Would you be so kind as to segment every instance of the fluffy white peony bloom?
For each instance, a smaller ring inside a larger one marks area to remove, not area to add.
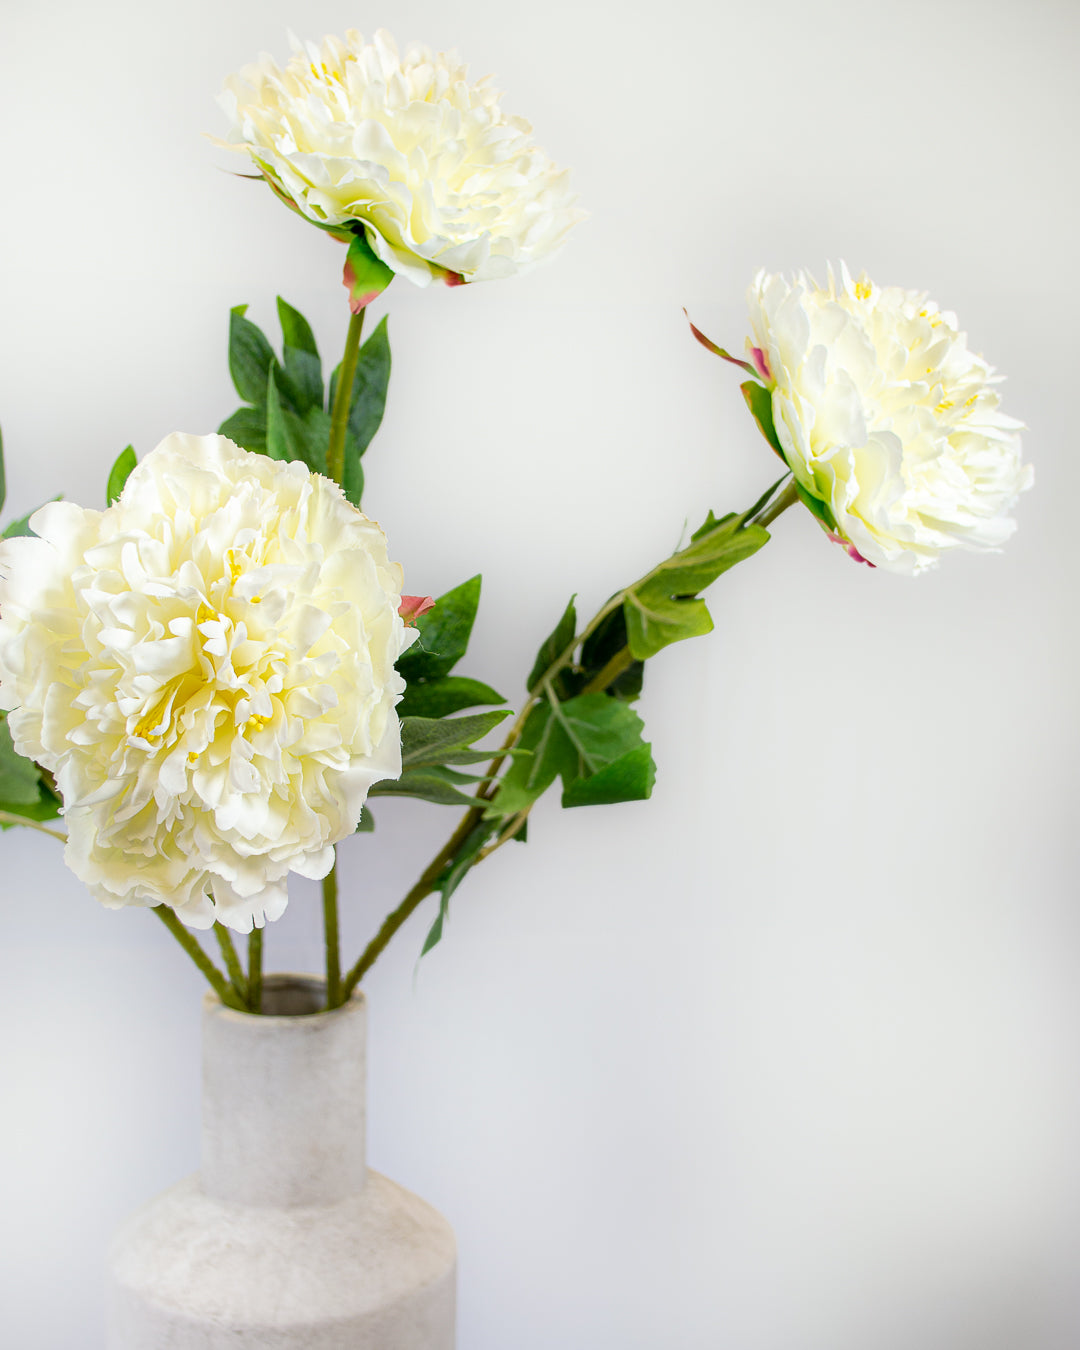
[[[365,226],[369,244],[383,262],[420,285],[505,277],[535,264],[557,249],[581,214],[575,207],[567,176],[532,142],[529,122],[502,113],[499,94],[486,79],[470,84],[457,56],[412,45],[401,58],[390,35],[380,30],[369,44],[354,30],[344,40],[328,36],[321,45],[294,43],[294,54],[283,69],[267,54],[228,79],[220,101],[234,123],[226,142],[249,155],[278,195],[312,221],[341,234]]]
[[[775,431],[797,482],[821,507],[822,518],[858,558],[900,573],[917,573],[935,565],[941,553],[951,548],[996,549],[1016,528],[1006,514],[1033,479],[1033,470],[1020,462],[1019,422],[1001,413],[993,368],[968,349],[954,314],[939,311],[924,293],[876,286],[864,275],[854,282],[843,265],[839,282],[830,270],[825,288],[803,274],[792,280],[760,272],[749,292],[754,360],[771,389]]]
[[[318,879],[330,871],[334,843],[355,830],[369,786],[400,773],[399,723],[394,707],[405,686],[393,663],[414,638],[397,613],[403,576],[379,527],[348,503],[337,485],[299,465],[245,452],[222,436],[168,436],[132,473],[118,502],[102,513],[60,501],[41,508],[31,521],[38,536],[0,543],[0,693],[16,748],[55,773],[65,804],[68,864],[106,906],[169,904],[190,927],[208,927],[216,919],[242,933],[284,912],[288,870]]]

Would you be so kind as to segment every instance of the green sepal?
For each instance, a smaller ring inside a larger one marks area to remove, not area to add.
[[[120,454],[112,466],[108,479],[106,492],[107,504],[110,506],[118,500],[129,476],[136,466],[137,460],[133,446],[128,445]]]
[[[490,687],[478,681],[458,676],[450,676],[432,681],[408,684],[403,700],[396,706],[400,717],[411,716],[427,718],[442,718],[466,708],[505,703],[505,698]]]
[[[772,391],[755,380],[749,380],[741,383],[740,388],[749,410],[765,439],[785,464],[788,462],[776,432],[772,406]]]
[[[834,516],[828,503],[812,494],[796,479],[794,483],[796,492],[802,502],[821,523],[831,532],[837,532],[837,525]]]
[[[576,595],[571,598],[558,623],[542,644],[526,682],[527,691],[531,694],[543,678],[546,672],[571,643],[576,633]]]
[[[436,681],[445,677],[466,652],[477,611],[482,583],[482,575],[478,574],[438,598],[434,608],[419,616],[414,623],[421,636],[398,660],[396,668],[408,684]]]
[[[625,595],[624,604],[629,649],[636,660],[646,660],[671,643],[710,632],[713,626],[706,604],[697,594],[728,569],[753,554],[769,540],[769,533],[759,525],[742,525],[742,517],[726,517],[705,533],[698,532],[690,545],[663,562]]]
[[[348,292],[350,310],[356,315],[380,295],[389,285],[395,274],[372,250],[365,233],[361,232],[354,236],[349,246],[343,277],[343,282]]]
[[[229,369],[235,388],[243,401],[257,406],[265,403],[269,371],[278,364],[269,341],[258,327],[244,317],[249,306],[241,305],[231,308],[229,334]]]

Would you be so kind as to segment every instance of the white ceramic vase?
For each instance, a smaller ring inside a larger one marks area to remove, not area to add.
[[[203,1021],[203,1125],[201,1169],[128,1218],[115,1238],[109,1257],[108,1350],[453,1350],[456,1254],[453,1233],[445,1219],[419,1198],[365,1166],[365,1003],[359,992],[343,1008],[323,1013],[324,985],[312,977],[279,975],[266,977],[263,1006],[271,1015],[256,1016],[227,1009],[212,995],[205,996]]]

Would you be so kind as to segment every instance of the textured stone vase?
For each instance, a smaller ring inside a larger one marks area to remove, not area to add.
[[[115,1238],[109,1257],[108,1350],[453,1350],[456,1244],[448,1223],[424,1201],[365,1166],[365,1003],[358,992],[343,1009],[321,1013],[325,987],[315,978],[280,975],[266,978],[263,1007],[273,1015],[255,1016],[227,1009],[212,995],[205,996],[203,1021],[203,1128],[201,1169],[128,1218]]]

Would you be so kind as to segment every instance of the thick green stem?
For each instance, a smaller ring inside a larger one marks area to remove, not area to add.
[[[224,975],[209,958],[193,934],[182,923],[173,909],[163,903],[151,909],[158,916],[198,967],[225,1006],[243,1010],[243,1004],[231,988]]]
[[[322,882],[326,958],[327,1010],[337,1008],[344,1000],[342,991],[341,976],[337,873],[336,862]]]
[[[241,1003],[247,1003],[247,984],[237,952],[229,930],[219,922],[215,922],[213,931],[221,949],[231,983]]]
[[[767,527],[773,521],[785,510],[799,500],[795,481],[793,477],[791,480],[753,522],[763,527]]]
[[[248,939],[247,1007],[250,1012],[257,1014],[262,1012],[262,968],[263,946],[263,928],[253,927]]]
[[[331,425],[327,455],[327,475],[340,485],[344,477],[344,449],[352,398],[353,387],[366,309],[351,316],[331,414]]]

